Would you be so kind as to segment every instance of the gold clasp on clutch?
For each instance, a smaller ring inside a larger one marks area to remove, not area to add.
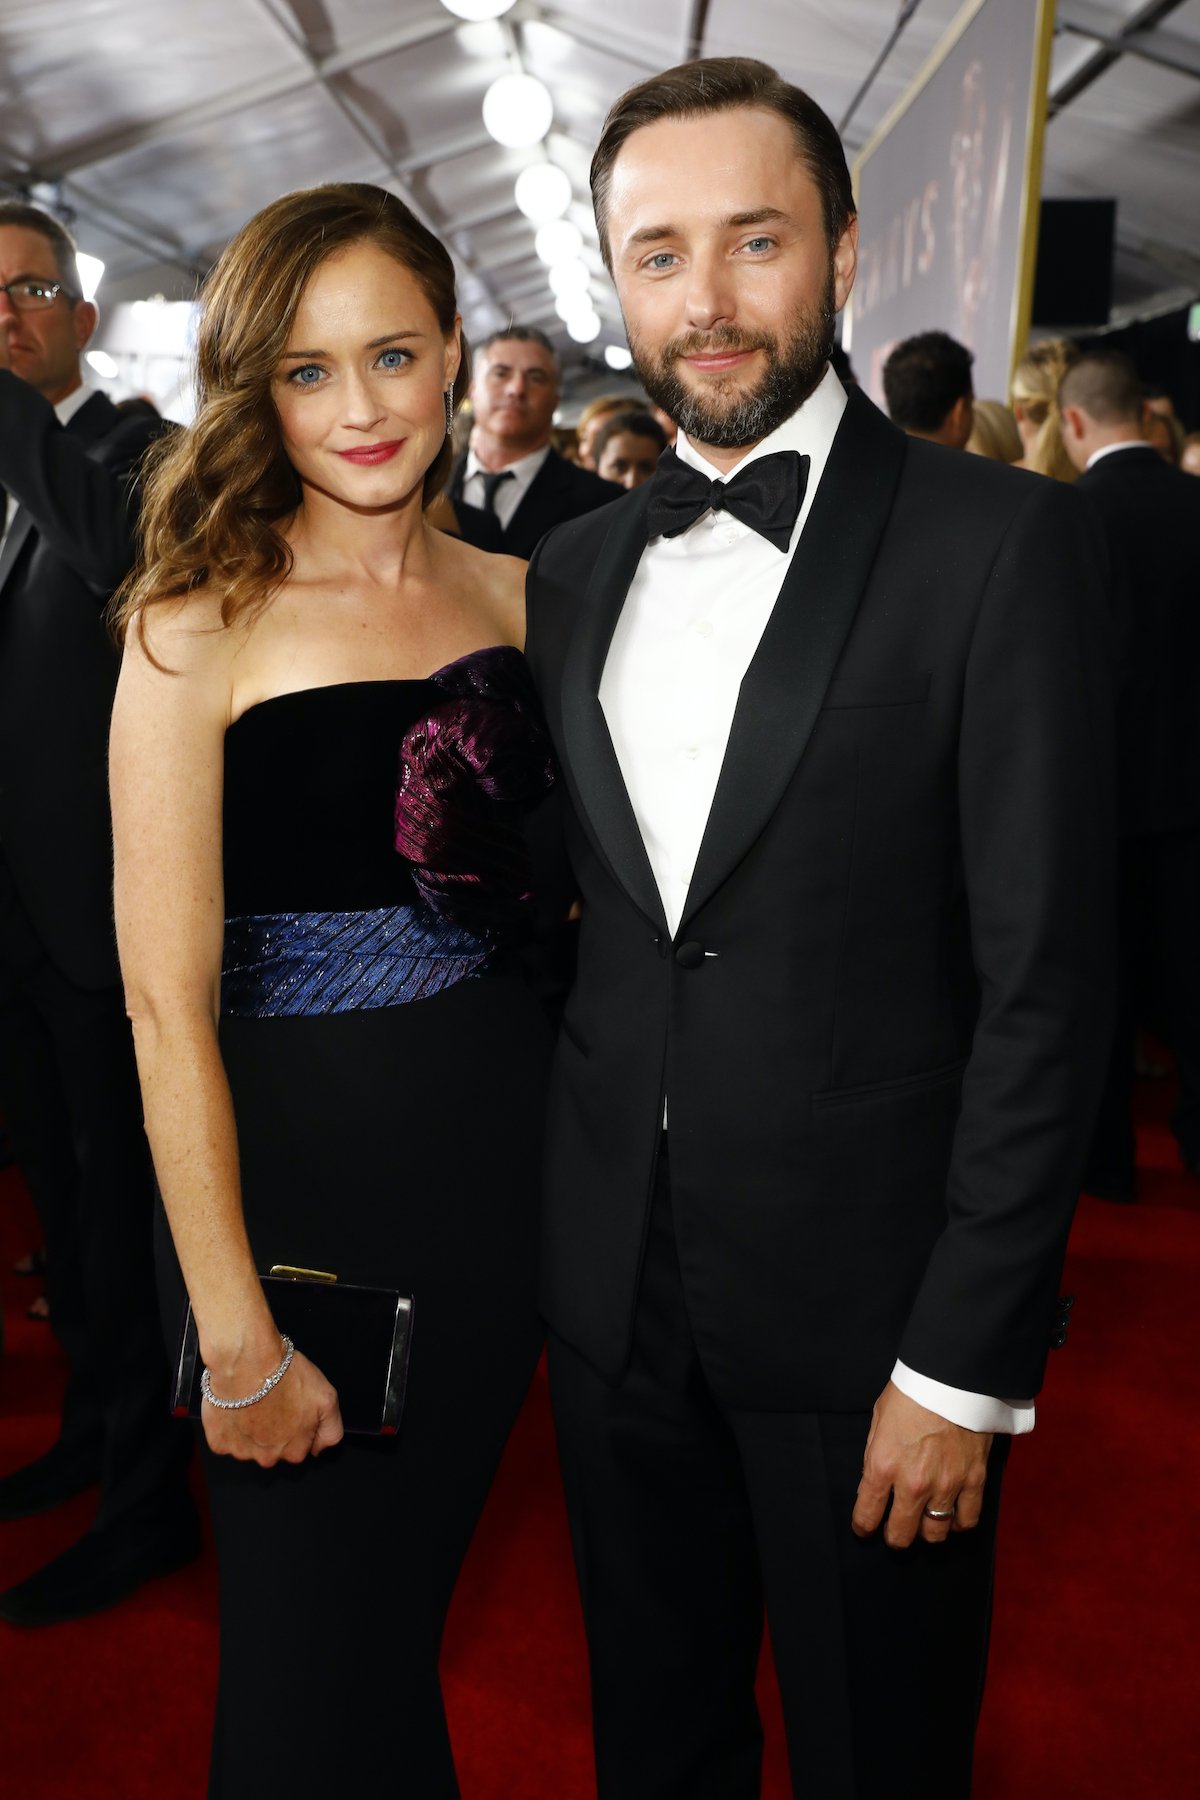
[[[270,1270],[270,1275],[296,1281],[310,1281],[335,1285],[338,1279],[336,1273],[287,1265],[273,1265]]]

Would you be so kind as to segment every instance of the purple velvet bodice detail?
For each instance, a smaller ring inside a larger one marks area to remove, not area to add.
[[[221,1010],[239,1017],[300,1016],[394,1005],[428,997],[461,980],[492,971],[533,924],[533,869],[522,821],[555,783],[553,754],[523,657],[512,647],[497,646],[466,655],[423,679],[339,684],[280,695],[249,709],[226,733],[225,829],[226,906]]]
[[[400,747],[395,812],[395,848],[411,865],[415,886],[429,909],[444,920],[486,935],[504,935],[517,927],[534,902],[531,861],[519,821],[554,785],[554,764],[550,743],[523,657],[516,649],[504,645],[465,656],[437,671],[430,683],[444,697],[424,710],[405,734]]]

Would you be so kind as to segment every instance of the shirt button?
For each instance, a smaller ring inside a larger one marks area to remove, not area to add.
[[[695,634],[700,637],[706,639],[712,636],[714,627],[710,620],[705,619],[696,622],[693,627]]]
[[[688,761],[693,761],[697,759],[700,753],[698,747],[694,746],[684,747],[683,754]]]

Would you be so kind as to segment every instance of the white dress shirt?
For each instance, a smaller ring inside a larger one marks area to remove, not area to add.
[[[54,409],[60,425],[65,426],[71,418],[91,396],[94,390],[82,381],[79,386],[55,405]],[[5,504],[6,514],[0,532],[0,558],[19,511],[19,505],[14,496],[8,495]]]
[[[494,509],[501,528],[507,528],[535,478],[550,453],[551,445],[547,444],[506,467],[504,473],[513,477],[499,484],[495,491]],[[473,449],[469,448],[464,473],[462,496],[467,503],[484,509],[484,475],[490,473],[479,460]]]
[[[793,415],[726,472],[711,466],[680,430],[675,449],[682,462],[726,483],[758,457],[793,449],[811,459],[804,500],[786,554],[725,511],[707,513],[678,537],[653,539],[642,557],[613,636],[600,685],[599,698],[672,934],[678,930],[729,738],[740,687],[766,626],[812,506],[846,403],[846,395],[830,367],[813,393]],[[949,1387],[896,1363],[891,1380],[906,1395],[949,1420],[976,1431],[1026,1432],[1034,1427],[1033,1403],[1002,1401]]]

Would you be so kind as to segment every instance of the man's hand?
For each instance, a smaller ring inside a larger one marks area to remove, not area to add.
[[[951,1531],[971,1530],[979,1521],[991,1435],[961,1428],[914,1402],[889,1382],[874,1409],[852,1523],[856,1535],[869,1536],[879,1527],[891,1496],[893,1504],[884,1529],[885,1542],[892,1547],[909,1547],[918,1534],[928,1543],[942,1543]],[[929,1518],[925,1508],[953,1514],[941,1520]]]

